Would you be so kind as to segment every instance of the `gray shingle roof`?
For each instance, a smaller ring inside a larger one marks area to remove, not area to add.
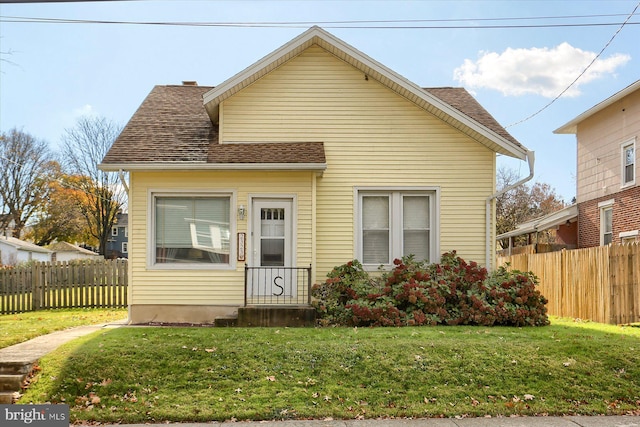
[[[499,135],[520,147],[522,145],[500,125],[491,114],[489,114],[467,90],[461,87],[441,87],[439,88],[424,88],[424,90],[437,97],[451,106],[479,123]]]
[[[323,142],[218,144],[218,127],[212,123],[203,106],[202,95],[212,88],[207,86],[168,85],[166,86],[155,86],[134,114],[102,161],[102,165],[148,164],[174,162],[178,163],[227,164],[325,164]],[[426,88],[425,90],[490,130],[516,144],[520,145],[464,88]]]

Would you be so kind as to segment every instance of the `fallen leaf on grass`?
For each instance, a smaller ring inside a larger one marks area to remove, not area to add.
[[[275,382],[276,380],[275,376],[269,376],[265,378],[267,379],[267,380],[271,382]]]
[[[522,397],[524,397],[524,400],[534,400],[535,398],[536,397],[530,394],[526,394]]]

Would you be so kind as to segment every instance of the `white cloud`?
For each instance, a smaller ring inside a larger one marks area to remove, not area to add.
[[[76,119],[85,116],[96,116],[98,112],[94,111],[94,110],[92,106],[88,104],[85,104],[85,105],[79,108],[74,109],[73,111],[73,115],[74,119]]]
[[[551,98],[556,96],[569,85],[596,56],[596,53],[582,50],[565,42],[553,48],[506,49],[503,53],[491,52],[480,52],[479,57],[476,61],[465,59],[463,64],[454,70],[454,79],[470,88],[485,88],[497,90],[506,95],[515,96],[529,94],[536,94]],[[619,67],[627,63],[632,58],[625,54],[614,54],[606,58],[599,58],[565,95],[574,97],[580,94],[579,86],[613,73]]]

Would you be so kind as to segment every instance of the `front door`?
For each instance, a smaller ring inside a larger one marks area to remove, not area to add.
[[[293,270],[293,236],[292,203],[291,199],[254,199],[252,210],[252,266],[259,268],[253,270],[250,279],[250,296],[267,298],[274,303],[283,302],[285,298],[295,297],[297,287],[295,270]]]

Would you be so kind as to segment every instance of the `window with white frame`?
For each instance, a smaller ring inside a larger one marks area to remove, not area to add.
[[[115,237],[118,236],[118,230],[116,226],[113,226],[111,231],[111,235]]]
[[[606,206],[601,208],[601,245],[607,245],[611,243],[613,239],[613,225],[612,227],[613,219],[613,206]]]
[[[157,195],[153,196],[154,226],[153,235],[155,248],[153,264],[201,264],[230,265],[230,214],[231,195],[191,196]]]
[[[128,253],[128,242],[122,242],[122,251],[120,251],[124,254]]]
[[[124,227],[124,237],[127,238],[128,238],[128,227]]]
[[[359,227],[358,234],[358,257],[365,266],[391,265],[394,259],[413,254],[416,260],[431,261],[434,248],[435,233],[434,228],[434,199],[435,193],[431,191],[404,191],[400,190],[382,191],[360,190],[358,194]]]
[[[635,140],[622,144],[622,186],[630,185],[635,183],[635,168],[636,164],[635,155]]]

